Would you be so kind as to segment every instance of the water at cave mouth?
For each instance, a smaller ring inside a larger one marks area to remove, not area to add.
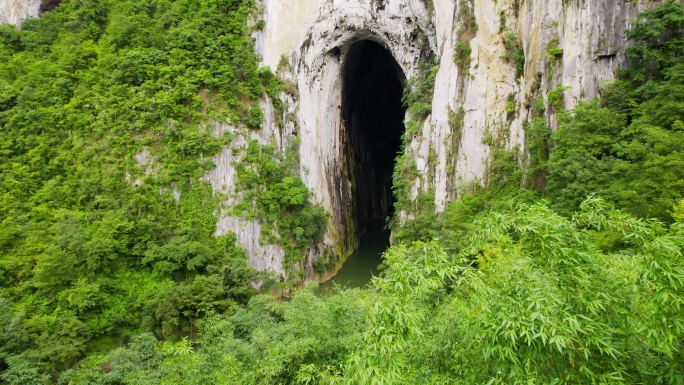
[[[330,294],[335,286],[350,288],[359,288],[363,287],[370,282],[373,276],[377,276],[380,272],[379,266],[382,264],[382,254],[389,246],[390,231],[385,228],[384,223],[378,222],[370,224],[366,233],[361,239],[360,245],[356,250],[347,260],[339,272],[330,280],[319,286],[319,292],[326,294]]]
[[[344,285],[346,280],[354,282],[354,286],[361,286],[370,280],[371,272],[377,273],[377,267],[381,262],[380,254],[389,244],[389,231],[383,230],[387,219],[393,215],[395,201],[392,190],[392,179],[396,158],[401,150],[402,136],[405,130],[404,121],[406,110],[401,100],[406,76],[390,52],[378,42],[362,40],[350,46],[343,65],[342,120],[345,126],[345,132],[347,164],[352,182],[352,216],[360,241],[360,247],[345,264],[334,280]],[[364,277],[365,281],[357,279],[347,279],[347,270]],[[374,264],[373,269],[368,270],[366,264]],[[367,261],[359,262],[359,258]]]

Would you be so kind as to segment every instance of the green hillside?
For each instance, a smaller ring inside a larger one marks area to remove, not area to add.
[[[274,97],[286,86],[268,69],[260,69],[250,33],[264,25],[253,0],[71,0],[20,27],[0,25],[0,384],[673,384],[684,383],[684,6],[670,0],[642,13],[629,32],[628,60],[617,81],[605,87],[601,99],[580,103],[572,112],[560,109],[563,88],[533,108],[558,110],[558,130],[552,133],[540,114],[526,126],[528,154],[503,149],[494,152],[487,186],[470,187],[441,213],[427,212],[396,227],[393,246],[385,253],[382,274],[363,289],[340,289],[326,297],[304,287],[281,299],[253,289],[250,283],[271,278],[250,268],[233,234],[215,237],[216,215],[224,198],[200,178],[214,167],[211,158],[233,139],[231,134],[213,135],[209,122],[226,119],[247,129],[258,127],[264,118],[257,101],[264,95]],[[253,201],[251,216],[280,224],[276,231],[290,261],[296,261],[322,235],[326,215],[308,202],[308,191],[295,172],[296,154],[276,154],[273,148],[251,145],[239,171],[241,185]],[[153,162],[139,162],[142,152]]]

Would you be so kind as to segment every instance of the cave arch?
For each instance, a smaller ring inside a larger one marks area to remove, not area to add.
[[[383,222],[393,214],[394,198],[392,191],[392,178],[396,157],[401,150],[402,136],[405,130],[404,121],[406,109],[401,101],[406,76],[390,51],[378,42],[371,40],[359,40],[349,46],[342,69],[342,96],[341,117],[344,130],[344,139],[348,173],[351,180],[352,216],[358,236],[363,235],[373,223]]]

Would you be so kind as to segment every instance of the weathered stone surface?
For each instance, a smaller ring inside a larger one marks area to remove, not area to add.
[[[429,48],[437,55],[439,65],[433,99],[432,114],[424,123],[422,134],[410,141],[407,151],[424,177],[417,180],[412,192],[415,198],[421,191],[433,191],[437,210],[443,209],[448,202],[457,199],[458,187],[465,183],[485,181],[490,149],[484,142],[487,135],[506,135],[508,148],[518,145],[524,150],[525,144],[524,123],[530,119],[531,89],[536,82],[540,88],[535,97],[546,98],[546,93],[559,86],[570,86],[565,97],[566,107],[571,108],[580,100],[598,96],[602,82],[613,80],[615,70],[624,57],[624,32],[639,11],[646,7],[646,3],[600,0],[574,1],[563,4],[563,0],[521,1],[518,10],[514,9],[514,0],[482,0],[468,1],[434,0],[434,9],[430,13],[421,0],[347,0],[294,2],[285,0],[265,0],[266,28],[256,35],[257,47],[264,64],[275,70],[284,57],[293,66],[286,76],[298,86],[299,94],[295,101],[301,144],[302,176],[314,194],[314,200],[331,213],[331,225],[325,241],[344,256],[357,245],[344,240],[356,240],[354,225],[349,223],[351,180],[345,167],[344,128],[340,121],[343,66],[350,44],[359,39],[374,40],[385,46],[394,56],[408,78],[416,75],[416,66],[421,54],[420,42],[414,40],[412,32],[417,28],[428,35]],[[468,42],[472,50],[469,69],[460,71],[454,60],[455,44],[462,40],[464,17],[474,13],[477,30]],[[526,58],[524,75],[517,79],[515,67],[502,58],[507,53],[501,38],[506,31],[513,31],[521,38]],[[454,139],[448,117],[460,110],[462,137]],[[563,53],[559,58],[550,58],[546,48],[555,39]],[[511,96],[514,100],[516,113],[510,118],[506,111]],[[550,126],[555,127],[553,111],[546,113]],[[432,152],[437,154],[436,160],[429,157]]]
[[[29,17],[38,17],[40,14],[40,10],[43,0],[0,0],[0,23],[18,25],[23,20]]]

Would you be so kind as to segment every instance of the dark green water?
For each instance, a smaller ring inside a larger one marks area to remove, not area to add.
[[[347,260],[341,269],[335,277],[329,281],[320,285],[319,291],[323,293],[329,292],[336,285],[349,288],[363,287],[370,282],[371,278],[379,273],[378,267],[382,261],[382,254],[389,246],[390,231],[385,229],[383,223],[372,225],[360,241],[360,245],[357,249]]]

